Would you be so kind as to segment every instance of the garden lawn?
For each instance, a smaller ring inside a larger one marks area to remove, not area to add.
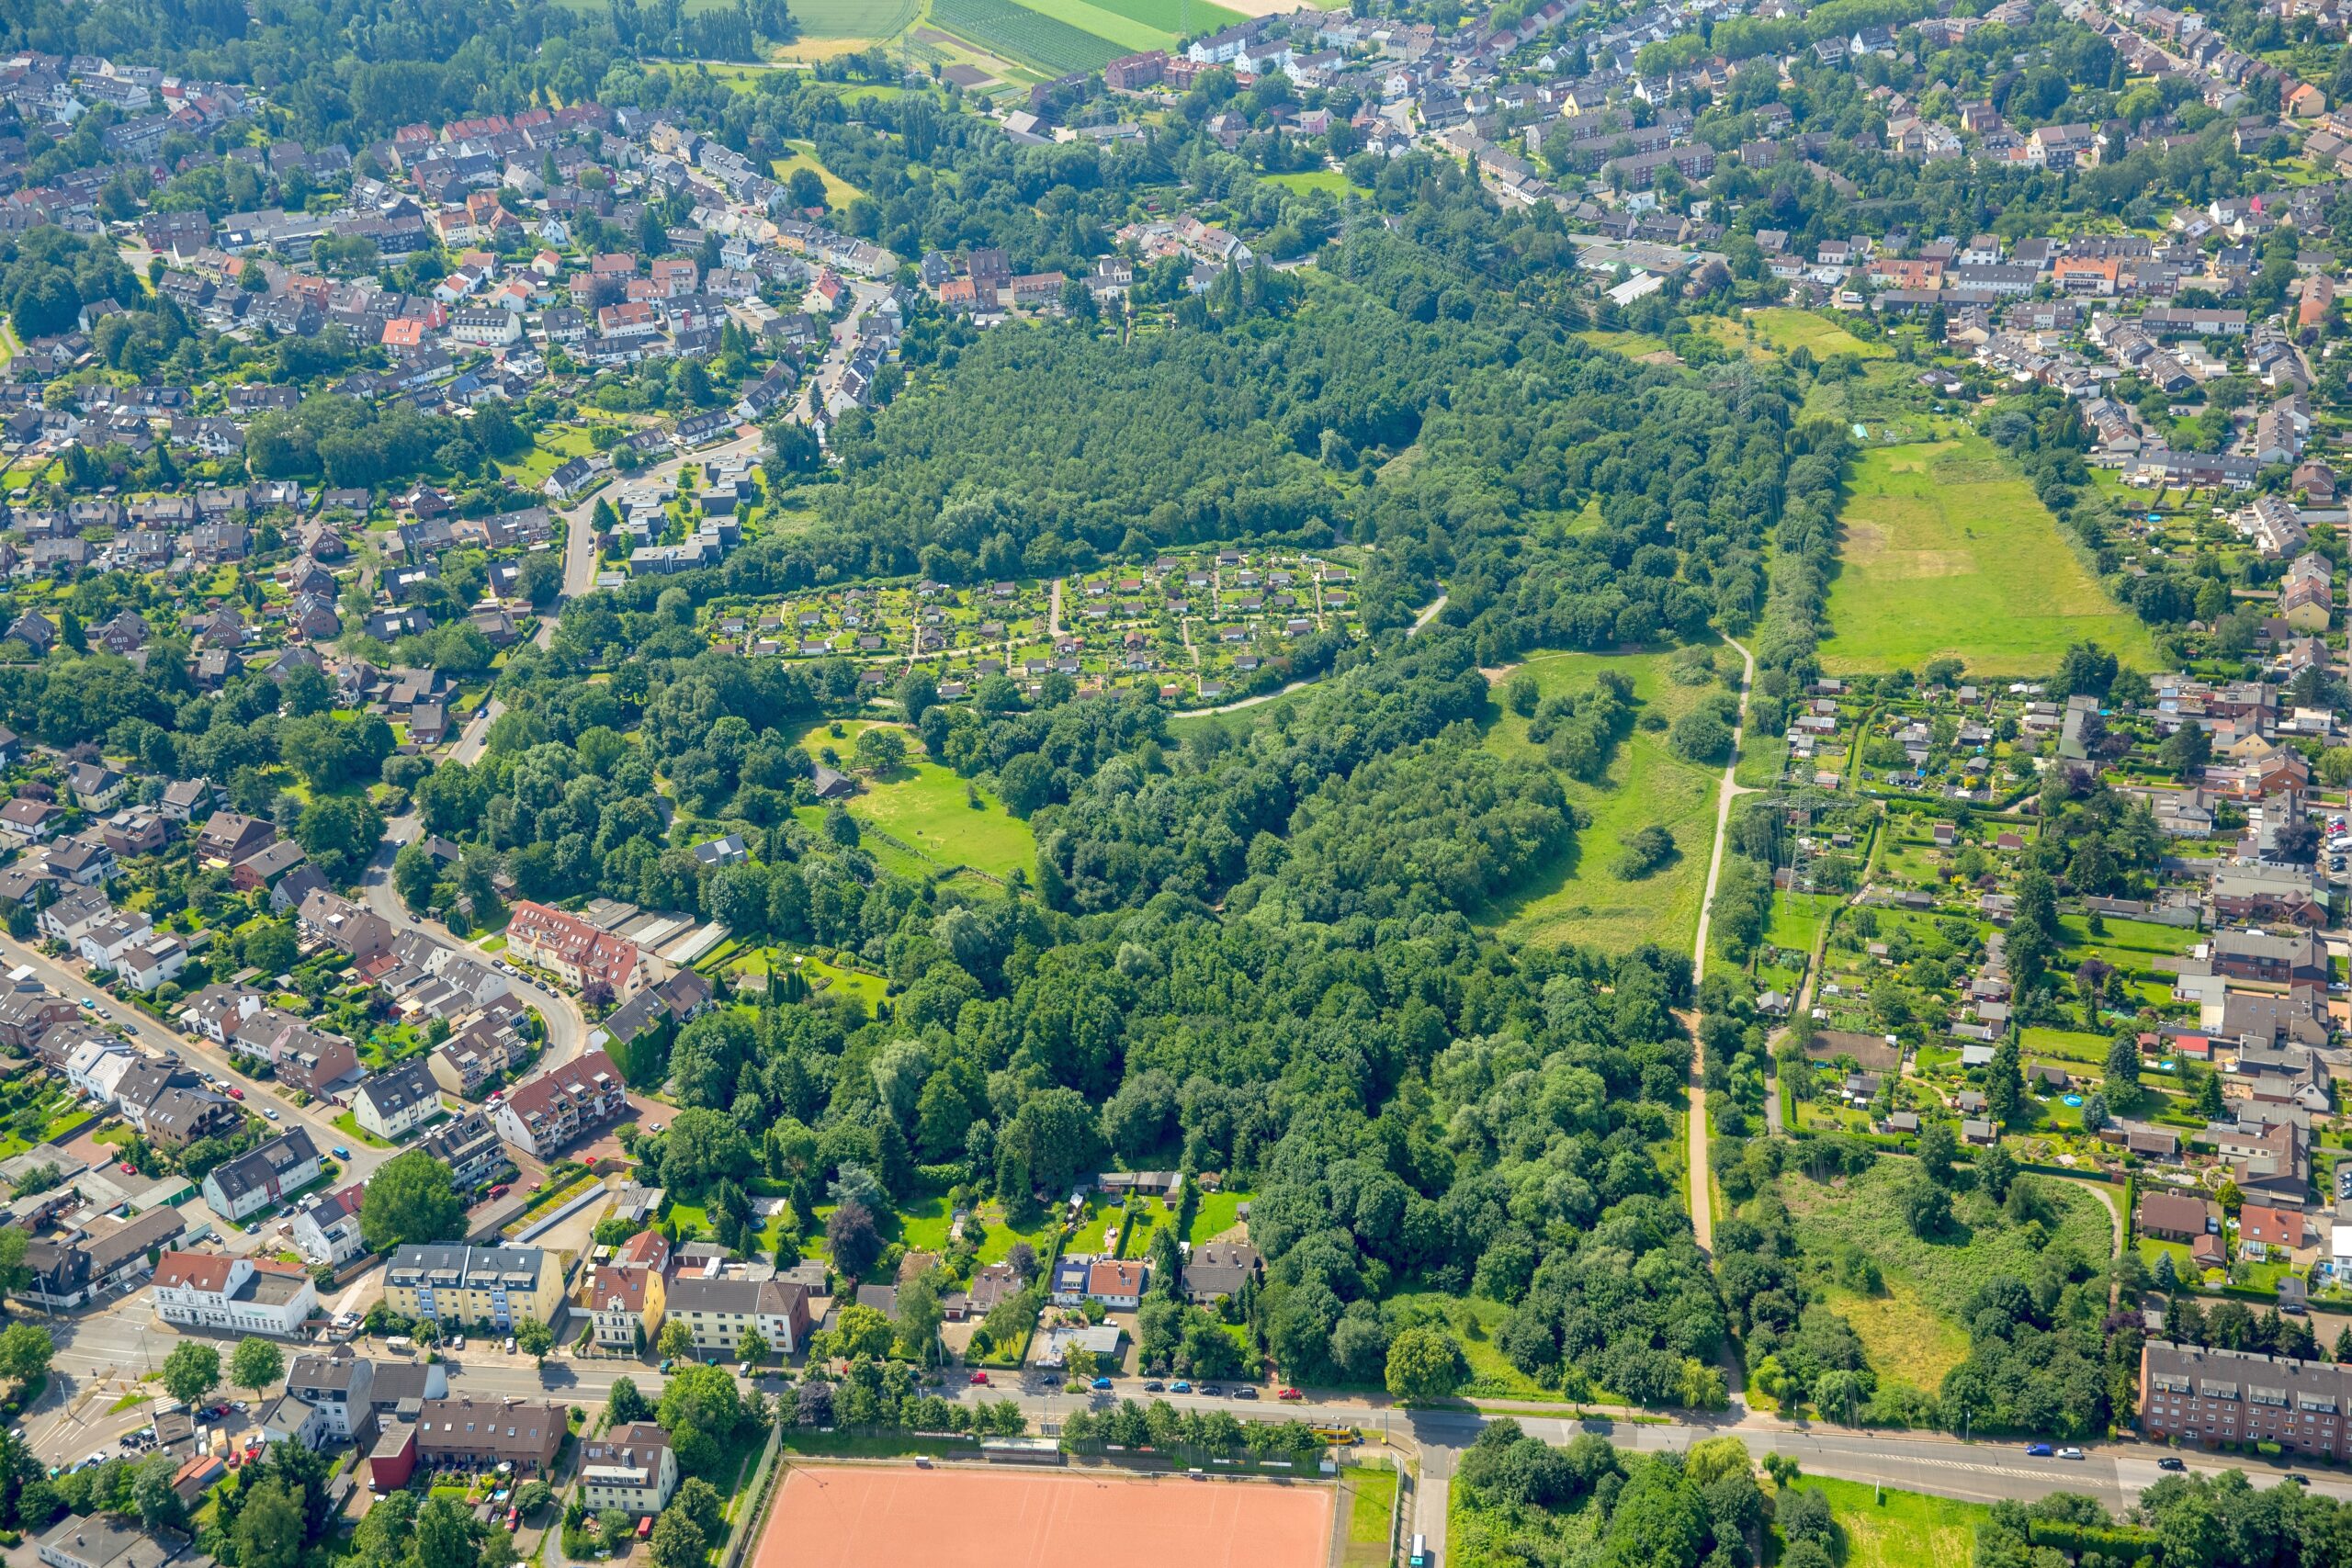
[[[1890,1489],[1877,1494],[1870,1483],[1807,1476],[1798,1485],[1822,1490],[1846,1539],[1841,1568],[1967,1568],[1972,1562],[1976,1528],[1989,1514],[1987,1506]]]
[[[356,1122],[354,1112],[347,1111],[334,1119],[334,1125],[355,1140],[368,1146],[379,1148],[388,1148],[393,1145],[361,1128]]]
[[[1947,441],[1865,450],[1852,468],[1844,512],[1840,567],[1830,587],[1827,614],[1833,635],[1821,646],[1825,668],[1833,672],[1915,668],[1938,656],[1958,657],[1974,676],[2048,673],[2073,642],[2096,641],[2133,668],[2155,669],[2158,657],[2144,624],[2114,604],[2059,534],[2057,524],[2021,475],[1984,439],[1972,434]]]
[[[1695,934],[1713,837],[1714,788],[1721,770],[1682,762],[1668,750],[1665,732],[1642,729],[1637,724],[1615,748],[1603,782],[1592,785],[1560,774],[1564,793],[1592,819],[1565,853],[1494,907],[1493,918],[1516,938],[1558,945],[1574,944],[1623,952],[1652,940],[1671,950],[1687,951]],[[1656,713],[1669,720],[1693,707],[1706,689],[1679,686],[1668,678],[1665,654],[1609,656],[1577,653],[1537,655],[1521,667],[1537,678],[1544,694],[1590,689],[1604,668],[1618,669],[1632,681],[1642,715]],[[1624,838],[1651,824],[1666,827],[1677,841],[1677,856],[1647,877],[1626,881],[1611,869]],[[1499,689],[1487,713],[1486,745],[1505,755],[1542,760],[1544,750],[1526,739],[1528,722],[1502,707]]]
[[[1222,1190],[1203,1196],[1197,1203],[1186,1240],[1196,1247],[1216,1239],[1239,1224],[1238,1211],[1241,1204],[1249,1201],[1250,1193],[1235,1190]]]

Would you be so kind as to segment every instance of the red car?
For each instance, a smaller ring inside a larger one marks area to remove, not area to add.
[[[1278,1392],[1278,1399],[1285,1401],[1298,1401],[1304,1398],[1303,1393],[1295,1387],[1284,1387]]]
[[[119,1163],[119,1168],[123,1173],[128,1174],[135,1173],[136,1168],[131,1162],[124,1161]]]
[[[243,1091],[236,1086],[230,1086],[227,1091],[232,1100],[242,1100],[244,1097]]]
[[[989,1384],[989,1378],[988,1373],[982,1370],[972,1373],[969,1380],[970,1383],[977,1386],[985,1386]]]

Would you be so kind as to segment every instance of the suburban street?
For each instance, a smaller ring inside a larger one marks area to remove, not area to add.
[[[322,1151],[336,1145],[349,1146],[352,1157],[345,1163],[347,1177],[363,1180],[394,1151],[370,1148],[333,1125],[332,1108],[319,1104],[298,1108],[278,1097],[268,1085],[233,1071],[228,1053],[207,1040],[179,1033],[117,998],[104,996],[99,1002],[114,1014],[114,1021],[129,1028],[141,1044],[154,1052],[175,1051],[184,1059],[242,1089],[245,1097],[243,1103],[257,1112],[275,1109],[281,1127],[298,1122],[306,1126]],[[69,966],[17,940],[0,934],[0,953],[6,953],[9,967],[27,965],[45,987],[68,999],[100,996],[76,964]],[[241,1235],[232,1232],[221,1238],[233,1248]]]

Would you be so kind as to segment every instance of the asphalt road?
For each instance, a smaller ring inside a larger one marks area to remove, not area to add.
[[[1415,1526],[1441,1548],[1446,1479],[1486,1423],[1508,1414],[1531,1434],[1558,1445],[1589,1430],[1634,1450],[1679,1450],[1704,1437],[1736,1434],[1758,1458],[1774,1450],[1796,1458],[1804,1472],[1975,1502],[2028,1501],[2062,1490],[2092,1495],[2112,1510],[2127,1507],[2160,1475],[2157,1450],[2131,1443],[2089,1446],[2082,1461],[2029,1457],[2020,1441],[1965,1441],[1947,1436],[1791,1426],[1752,1416],[1711,1422],[1584,1420],[1539,1411],[1409,1410],[1354,1399],[1290,1403],[1144,1393],[1140,1380],[1123,1379],[1110,1394],[1063,1392],[1043,1378],[1007,1379],[1001,1374],[985,1389],[953,1382],[938,1392],[959,1400],[1012,1398],[1037,1427],[1057,1427],[1078,1408],[1107,1408],[1119,1398],[1162,1398],[1180,1407],[1225,1409],[1246,1418],[1298,1418],[1352,1427],[1419,1457],[1422,1484]],[[79,1459],[141,1421],[138,1411],[109,1415],[110,1404],[166,1355],[179,1334],[153,1317],[148,1297],[140,1292],[96,1314],[49,1320],[58,1345],[51,1393],[26,1422],[34,1448],[48,1463]],[[447,1358],[453,1391],[490,1398],[514,1395],[594,1405],[623,1375],[654,1397],[667,1381],[651,1366],[629,1360],[554,1355],[541,1367],[480,1342]],[[2274,1483],[2287,1470],[2183,1451],[2179,1456],[2195,1472],[2246,1469],[2257,1485]],[[2313,1491],[2352,1502],[2352,1479],[2322,1470],[2309,1476]],[[354,1345],[361,1355],[383,1357],[380,1343],[363,1339]],[[772,1393],[788,1393],[769,1378],[760,1384]]]

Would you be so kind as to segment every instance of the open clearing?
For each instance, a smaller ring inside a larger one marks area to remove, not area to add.
[[[754,1568],[926,1568],[941,1560],[942,1530],[953,1522],[956,1568],[1057,1568],[1115,1540],[1128,1542],[1114,1554],[1119,1563],[1188,1568],[1321,1568],[1329,1562],[1335,1495],[1329,1486],[1078,1475],[932,1470],[800,1466],[788,1471],[758,1549]]]
[[[799,742],[813,758],[831,747],[844,765],[851,761],[858,735],[869,728],[896,728],[908,743],[908,761],[885,778],[866,780],[861,792],[845,803],[853,818],[898,839],[940,867],[964,866],[1002,879],[1017,868],[1035,874],[1035,843],[1028,823],[1009,814],[992,792],[975,786],[980,804],[976,809],[967,793],[967,782],[949,769],[923,759],[920,739],[905,727],[849,720],[837,739],[822,724],[810,728]],[[870,844],[879,860],[887,845]]]
[[[1793,1172],[1782,1179],[1781,1190],[1808,1258],[1828,1259],[1840,1246],[1852,1245],[1878,1264],[1885,1280],[1885,1294],[1870,1299],[1835,1291],[1830,1304],[1851,1322],[1880,1373],[1931,1392],[1966,1347],[1960,1315],[1981,1283],[1998,1275],[2032,1279],[2038,1252],[2032,1229],[2011,1223],[1990,1199],[1973,1190],[1955,1198],[1953,1224],[1932,1240],[1919,1239],[1905,1225],[1896,1196],[1909,1162],[1882,1159],[1862,1176],[1831,1186]],[[2033,1177],[2060,1216],[2047,1245],[2066,1249],[2094,1267],[2103,1265],[2112,1251],[2111,1216],[2099,1200],[2076,1180]]]
[[[1738,317],[1710,317],[1692,321],[1693,330],[1705,333],[1728,347],[1743,349],[1752,356],[1760,358],[1771,354],[1787,355],[1802,345],[1818,361],[1843,354],[1865,358],[1890,357],[1894,351],[1887,344],[1863,341],[1837,321],[1812,312],[1787,307],[1771,307],[1742,312]]]
[[[1823,663],[1831,673],[1917,667],[1939,655],[1962,659],[1971,675],[1994,676],[2048,673],[2073,642],[2096,641],[2134,668],[2155,669],[2158,658],[2144,623],[2115,604],[2061,536],[2056,522],[2028,484],[1983,438],[1971,435],[1952,440],[1869,449],[1855,463],[1842,515],[1844,539],[1826,608],[1833,635],[1822,646]]]
[[[1676,951],[1687,950],[1695,932],[1712,842],[1713,792],[1720,770],[1680,761],[1668,750],[1665,733],[1637,727],[1620,740],[1601,783],[1593,785],[1559,774],[1566,795],[1592,818],[1569,852],[1498,906],[1510,934],[1525,940],[1593,946],[1620,953],[1652,940]],[[1521,667],[1535,676],[1544,695],[1591,689],[1603,669],[1616,669],[1631,679],[1644,716],[1655,713],[1669,721],[1692,707],[1708,689],[1679,686],[1667,677],[1668,654],[1611,655],[1571,654],[1536,655]],[[1623,837],[1649,825],[1665,826],[1676,840],[1676,858],[1649,876],[1628,881],[1612,871]],[[1527,739],[1528,721],[1502,708],[1499,689],[1491,706],[1487,745],[1506,755],[1542,759],[1543,750]]]

